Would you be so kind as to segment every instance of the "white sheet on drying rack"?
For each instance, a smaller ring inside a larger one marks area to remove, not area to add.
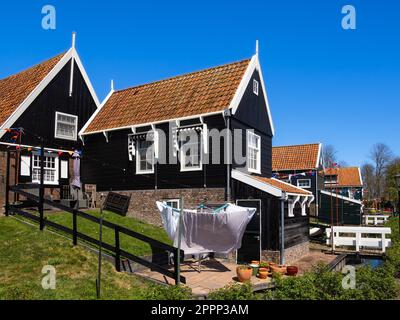
[[[213,252],[226,254],[240,248],[243,236],[247,226],[257,209],[252,208],[240,207],[229,203],[226,208],[216,213],[209,211],[183,210],[183,227],[181,241],[181,249],[187,254],[197,254]],[[160,212],[164,228],[170,239],[174,241],[174,246],[178,248],[178,238],[179,212],[161,202],[157,202],[157,206]]]

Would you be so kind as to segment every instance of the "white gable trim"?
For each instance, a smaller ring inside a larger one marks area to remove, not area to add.
[[[99,101],[91,83],[76,51],[74,48],[71,48],[61,59],[45,77],[31,93],[27,97],[16,109],[6,121],[1,125],[0,130],[0,139],[5,133],[5,129],[11,127],[34,101],[39,95],[49,84],[68,62],[73,58],[74,58],[87,85],[91,93],[97,107],[99,107]]]
[[[322,149],[322,145],[323,144],[319,143],[319,147],[318,152],[317,160],[315,168],[318,170],[319,169],[319,165],[321,160]]]
[[[282,190],[278,188],[261,181],[258,180],[252,177],[237,170],[232,170],[232,178],[246,184],[265,192],[272,195],[277,197],[281,197],[282,195]]]
[[[326,191],[322,190],[321,190],[321,193],[327,195],[331,196],[344,200],[355,203],[361,205],[362,205],[362,202],[357,200],[346,197],[332,192],[333,193],[329,192]]]
[[[100,104],[100,102],[92,84],[89,77],[88,76],[85,69],[77,52],[75,48],[72,48],[72,54],[75,61],[75,62],[79,68],[80,71],[91,94],[91,95],[93,98],[97,108],[99,108]]]
[[[83,142],[83,134],[93,120],[101,110],[110,98],[114,92],[114,91],[112,88],[111,90],[107,96],[97,109],[92,115],[86,123],[79,132],[78,135]],[[99,132],[103,132],[105,131],[101,131]]]
[[[363,181],[361,172],[360,167],[358,167],[359,175],[360,179],[361,187],[363,187]]]
[[[252,58],[239,85],[239,86],[231,102],[229,107],[232,111],[232,115],[236,113],[243,96],[252,77],[255,70],[257,70],[259,73],[261,85],[265,99],[267,110],[267,112],[271,128],[272,134],[273,136],[275,133],[275,131],[271,113],[270,110],[267,93],[262,73],[261,67],[258,56],[256,53]]]

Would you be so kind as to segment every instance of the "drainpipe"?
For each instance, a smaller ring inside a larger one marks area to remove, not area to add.
[[[226,137],[226,150],[227,158],[226,156],[227,164],[227,175],[226,190],[226,194],[227,202],[231,202],[232,198],[231,193],[231,166],[232,168],[231,161],[231,152],[232,154],[231,145],[230,135],[231,129],[231,110],[227,108],[224,112],[224,116],[226,120],[226,126],[227,130]]]
[[[287,199],[286,193],[282,191],[282,195],[280,199],[281,205],[280,225],[281,228],[279,229],[281,230],[280,235],[280,264],[283,265],[285,264],[285,242],[284,221],[285,223],[284,214],[284,208],[285,202]]]

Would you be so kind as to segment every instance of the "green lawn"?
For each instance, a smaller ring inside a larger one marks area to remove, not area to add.
[[[71,241],[47,231],[40,232],[37,226],[29,226],[11,217],[0,217],[0,300],[9,299],[96,299],[95,281],[97,272],[97,255],[79,246],[73,247]],[[143,298],[142,291],[148,288],[149,282],[135,276],[116,272],[112,264],[103,261],[102,271],[102,299],[139,299]],[[56,269],[56,290],[44,290],[40,284],[43,276],[41,272],[44,265],[53,265]],[[129,222],[137,228],[142,228],[143,232],[150,230],[156,232],[154,228],[134,222]],[[66,215],[58,214],[51,218],[58,221],[66,219]],[[138,251],[143,252],[143,248],[139,246],[134,246]]]
[[[142,234],[170,245],[171,243],[164,229],[150,225],[134,218],[128,217],[124,217],[114,213],[105,211],[104,214],[104,220],[111,222]],[[120,241],[121,249],[138,256],[143,256],[150,255],[152,252],[151,247],[146,243],[121,233],[120,236]],[[98,240],[99,237],[99,225],[96,223],[80,217],[77,217],[77,225],[78,231]],[[45,217],[49,220],[72,229],[72,214],[64,212],[45,212]],[[114,230],[107,227],[103,227],[103,241],[113,246],[115,242]],[[90,211],[87,213],[98,217],[100,216],[99,211]]]

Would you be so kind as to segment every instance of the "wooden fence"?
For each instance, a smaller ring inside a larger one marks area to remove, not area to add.
[[[39,223],[40,230],[44,230],[45,225],[68,234],[72,236],[73,245],[77,245],[79,239],[96,246],[100,246],[113,254],[115,258],[115,267],[118,272],[121,271],[121,257],[126,258],[174,279],[176,283],[186,283],[185,277],[181,276],[179,270],[180,262],[182,262],[184,255],[183,251],[178,252],[177,248],[154,239],[119,225],[103,220],[102,225],[114,230],[115,240],[114,245],[99,241],[79,231],[78,221],[77,216],[100,225],[100,218],[78,210],[69,207],[45,198],[44,195],[43,161],[41,161],[41,184],[22,184],[10,186],[10,151],[8,151],[7,158],[6,189],[6,197],[5,212],[7,217],[11,213],[17,214]],[[162,250],[168,254],[173,254],[174,270],[172,271],[161,265],[151,262],[122,249],[120,245],[120,235],[123,234],[149,244],[153,248],[157,248]],[[54,222],[45,219],[44,214],[44,204],[49,206],[66,212],[72,214],[72,229]],[[23,210],[24,205],[11,205],[9,201],[9,193],[12,192],[20,195],[36,203],[40,215],[36,215]],[[39,189],[39,196],[32,194],[26,190]],[[44,155],[43,147],[40,154]],[[177,260],[179,256],[181,261]]]

